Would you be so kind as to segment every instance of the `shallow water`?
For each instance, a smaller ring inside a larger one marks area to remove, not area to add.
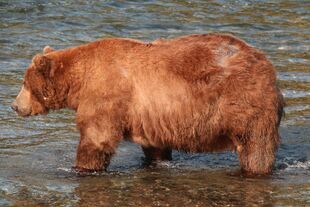
[[[0,0],[0,148],[0,206],[310,206],[310,32],[310,5],[308,1],[297,0],[285,1],[224,1],[143,1],[45,1],[41,0],[7,1]],[[143,168],[142,160],[143,155],[139,146],[126,142],[121,143],[116,155],[113,159],[108,173],[80,176],[70,171],[75,159],[75,153],[79,135],[74,123],[74,112],[66,110],[51,113],[47,116],[38,116],[25,119],[16,116],[11,110],[9,106],[20,89],[24,72],[34,54],[40,52],[45,45],[50,45],[58,49],[77,45],[105,37],[129,37],[149,41],[161,37],[166,38],[195,33],[206,33],[214,31],[230,32],[265,52],[277,68],[279,83],[287,102],[286,115],[280,127],[282,138],[273,175],[263,178],[246,178],[230,175],[239,167],[236,153],[188,154],[173,151],[173,161],[165,162],[154,168]]]

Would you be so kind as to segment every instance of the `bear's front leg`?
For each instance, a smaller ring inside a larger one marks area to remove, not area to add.
[[[106,170],[110,162],[110,160],[116,148],[122,137],[120,132],[117,129],[117,128],[108,124],[103,124],[106,122],[102,121],[100,124],[91,122],[86,124],[81,122],[79,125],[81,136],[79,144],[77,151],[76,163],[74,169],[79,172],[90,172]]]

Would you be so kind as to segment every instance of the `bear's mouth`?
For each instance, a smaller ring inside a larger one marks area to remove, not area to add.
[[[45,115],[49,112],[48,111],[44,111],[40,112],[32,113],[32,110],[30,110],[30,111],[26,113],[27,112],[17,111],[16,110],[16,114],[21,117],[25,117],[24,118],[32,116]]]
[[[31,112],[33,111],[31,109],[28,111],[17,110],[15,111],[18,116],[24,117],[28,117],[32,115]]]

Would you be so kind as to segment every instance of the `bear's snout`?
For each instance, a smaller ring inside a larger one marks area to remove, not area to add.
[[[30,91],[23,86],[21,89],[21,90],[18,95],[14,101],[11,105],[11,107],[18,115],[23,116],[28,116],[31,114],[32,110],[32,106],[31,95]]]
[[[16,111],[17,113],[18,111],[18,106],[15,100],[11,105],[12,110]]]
[[[21,116],[25,117],[30,115],[31,111],[32,110],[26,109],[28,108],[19,107],[17,101],[14,101],[11,105],[12,110],[13,110],[20,116]]]

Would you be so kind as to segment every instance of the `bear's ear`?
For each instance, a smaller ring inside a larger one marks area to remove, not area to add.
[[[55,51],[53,48],[47,45],[48,46],[45,46],[43,50],[43,54],[45,54]]]
[[[54,65],[52,61],[52,60],[45,56],[41,54],[36,54],[32,60],[32,64],[33,63],[36,69],[37,70],[41,73],[46,77],[50,77],[53,76],[54,72],[53,67],[54,69]]]

